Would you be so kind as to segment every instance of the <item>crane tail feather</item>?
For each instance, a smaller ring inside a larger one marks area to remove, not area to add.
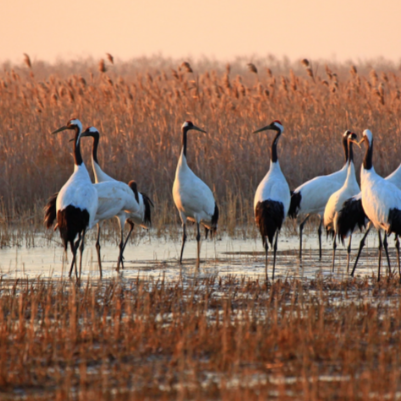
[[[47,203],[44,208],[44,215],[45,213],[44,220],[44,224],[47,229],[51,228],[51,227],[56,219],[56,204],[58,193],[57,191],[56,193],[49,197]]]
[[[301,200],[302,200],[302,196],[300,192],[295,192],[291,191],[291,198],[290,205],[288,213],[288,216],[292,218],[296,218],[299,212],[300,208]]]
[[[338,216],[336,224],[336,229],[339,241],[340,239],[343,245],[344,244],[344,240],[348,235],[352,234],[357,226],[361,231],[365,226],[366,228],[367,218],[363,208],[361,199],[350,198],[343,203],[342,209],[338,212]]]
[[[389,214],[388,221],[389,219],[390,226],[388,230],[388,233],[394,233],[397,235],[401,235],[401,210],[394,208],[389,210]]]
[[[259,228],[262,238],[263,244],[264,246],[267,238],[272,245],[274,236],[277,230],[280,230],[285,218],[284,213],[284,206],[282,202],[270,200],[266,200],[262,202],[258,202],[255,208],[255,221]]]

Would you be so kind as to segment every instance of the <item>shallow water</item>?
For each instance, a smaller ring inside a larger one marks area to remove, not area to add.
[[[125,268],[120,274],[125,278],[158,278],[162,276],[169,280],[176,280],[182,274],[188,278],[212,275],[242,275],[255,278],[265,279],[265,263],[264,254],[260,239],[238,239],[223,235],[216,240],[202,241],[200,270],[196,271],[196,241],[192,239],[187,240],[182,268],[178,262],[181,241],[159,239],[154,236],[148,235],[139,240],[139,243],[129,243],[125,251]],[[309,279],[332,277],[342,279],[346,277],[346,248],[339,244],[336,255],[336,267],[333,274],[331,270],[332,245],[330,240],[323,239],[323,254],[322,261],[318,261],[318,243],[316,235],[304,235],[303,259],[301,264],[298,258],[299,237],[281,235],[279,239],[275,274],[275,278],[291,277]],[[50,245],[39,235],[36,241],[39,245],[33,248],[17,247],[0,249],[0,273],[5,280],[20,277],[34,278],[38,277],[54,279],[68,276],[69,263],[65,258],[62,246]],[[368,238],[358,266],[356,274],[360,276],[377,276],[377,236],[372,232]],[[118,253],[118,247],[113,243],[102,241],[102,255],[103,277],[109,278],[119,275],[115,270]],[[93,242],[87,242],[83,261],[82,278],[90,277],[95,279],[99,276],[96,250]],[[358,249],[361,233],[353,236],[353,248],[351,256],[351,269]],[[396,256],[392,239],[389,244],[392,269],[396,268]],[[387,263],[383,257],[382,274],[387,274]],[[269,254],[269,278],[271,278],[272,255]],[[67,255],[70,261],[71,255]]]

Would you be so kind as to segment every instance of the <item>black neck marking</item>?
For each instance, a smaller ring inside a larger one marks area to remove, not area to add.
[[[80,135],[80,130],[78,126],[74,126],[75,133],[74,142],[74,148],[73,146],[74,154],[74,161],[75,165],[79,166],[82,165],[83,161],[81,154],[80,145],[80,138],[78,139],[79,133]]]
[[[348,141],[347,136],[344,136],[342,141],[344,152],[345,160],[345,164],[347,163],[348,159]]]
[[[271,160],[274,164],[275,163],[278,161],[277,149],[277,146],[278,140],[281,134],[281,131],[278,131],[272,143],[271,148]]]
[[[138,204],[139,204],[139,197],[137,187],[137,185],[135,181],[131,180],[128,184],[130,188],[131,188],[134,193],[135,198]]]
[[[187,137],[188,127],[183,127],[182,130],[183,135],[182,138],[182,143],[183,153],[186,158],[187,156]]]
[[[348,164],[350,165],[353,160],[353,143],[352,141],[348,141]]]
[[[373,154],[373,138],[371,143],[368,142],[368,145],[363,162],[363,166],[365,170],[370,170],[373,166],[372,160]]]
[[[97,132],[91,134],[93,138],[93,142],[92,155],[93,160],[98,164],[99,164],[97,156],[97,152],[99,143],[99,133]]]

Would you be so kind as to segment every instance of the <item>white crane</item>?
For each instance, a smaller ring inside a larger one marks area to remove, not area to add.
[[[123,253],[128,240],[135,223],[145,227],[150,224],[151,218],[151,213],[150,206],[152,203],[148,197],[144,194],[140,194],[137,190],[136,184],[133,180],[128,184],[115,180],[102,171],[97,160],[97,151],[99,140],[99,134],[97,130],[92,127],[85,130],[80,137],[89,136],[94,138],[92,153],[92,163],[96,181],[101,180],[105,181],[94,184],[94,188],[97,192],[98,204],[93,224],[98,224],[98,232],[96,245],[100,275],[102,278],[102,270],[100,250],[100,228],[103,221],[116,217],[118,219],[120,227],[120,233],[119,256],[117,264],[117,271],[119,270],[120,262],[123,266]],[[55,200],[58,194],[57,193],[50,197],[45,209],[45,223],[48,229],[52,225],[55,217]],[[126,220],[130,226],[130,231],[124,242],[124,227]]]
[[[356,258],[354,264],[351,274],[353,277],[361,253],[364,246],[366,238],[372,226],[363,209],[362,204],[362,195],[360,191],[358,194],[346,200],[338,213],[337,226],[337,234],[339,239],[344,243],[345,238],[352,235],[357,227],[361,230],[367,225],[367,228],[363,237],[360,242],[358,253]],[[385,180],[394,184],[397,188],[401,190],[401,163],[395,171],[385,178]],[[400,245],[398,235],[396,237],[397,262],[400,263],[399,254]],[[383,241],[387,241],[386,236]]]
[[[124,269],[123,260],[123,253],[130,236],[136,224],[144,228],[148,228],[151,224],[151,208],[153,204],[149,197],[145,194],[138,191],[136,181],[129,181],[128,186],[132,192],[128,191],[128,195],[127,202],[133,202],[132,196],[134,196],[136,203],[139,207],[135,207],[135,203],[119,212],[108,218],[116,217],[119,223],[120,231],[120,243],[119,245],[120,253],[117,265],[117,271],[119,271],[120,262]],[[89,136],[93,138],[92,155],[92,166],[96,183],[109,182],[122,183],[125,191],[127,190],[127,184],[118,181],[106,174],[101,168],[98,161],[97,153],[100,137],[99,131],[94,127],[88,127],[82,134],[82,136]],[[98,257],[99,268],[101,269],[100,245],[100,237],[101,223],[107,219],[107,215],[114,211],[117,205],[111,205],[110,212],[104,215],[104,220],[99,217],[98,232],[96,246]],[[130,225],[130,231],[124,241],[124,226],[126,222]]]
[[[69,242],[73,256],[69,276],[71,277],[72,271],[75,263],[76,276],[78,277],[76,262],[76,253],[79,246],[80,248],[80,276],[82,269],[82,256],[84,249],[84,241],[86,230],[92,228],[95,223],[95,217],[98,206],[98,194],[92,183],[88,172],[83,162],[80,150],[80,142],[82,134],[82,123],[77,119],[72,119],[64,126],[53,132],[53,134],[66,130],[72,130],[75,132],[74,141],[74,171],[69,179],[60,190],[56,199],[56,212],[57,224],[55,228],[58,228],[66,252]],[[77,235],[78,235],[78,241],[74,242]]]
[[[255,194],[254,203],[255,221],[259,228],[262,238],[262,242],[265,249],[265,268],[266,282],[268,279],[267,267],[268,263],[268,241],[272,247],[274,239],[272,279],[274,281],[277,245],[277,241],[280,229],[287,215],[290,206],[291,196],[288,184],[281,170],[277,153],[277,145],[279,138],[284,130],[283,126],[277,119],[268,125],[253,132],[258,133],[267,130],[271,130],[277,132],[271,146],[271,153],[270,166],[269,170],[259,185]]]
[[[324,215],[324,225],[328,234],[333,235],[333,251],[332,268],[334,272],[336,244],[337,230],[337,222],[339,214],[338,214],[342,207],[344,202],[351,197],[360,192],[360,188],[356,179],[354,162],[353,161],[353,151],[352,146],[353,142],[356,143],[356,133],[349,133],[347,137],[348,141],[348,160],[347,177],[342,187],[331,195],[326,205]],[[347,273],[349,269],[349,265],[351,246],[351,240],[352,236],[350,236],[347,252]]]
[[[383,243],[382,243],[380,230],[384,230],[386,234],[394,233],[397,235],[401,235],[401,192],[395,185],[379,176],[375,171],[373,165],[373,136],[370,130],[365,129],[360,143],[366,141],[367,147],[361,170],[361,183],[362,205],[365,212],[370,221],[378,231],[379,245],[378,276],[378,282],[380,278],[381,256]],[[387,241],[384,245],[388,262],[389,274],[391,273],[387,246]],[[401,282],[401,272],[399,267],[400,280]]]
[[[197,127],[190,121],[185,121],[182,126],[182,150],[178,162],[172,191],[174,201],[181,218],[183,231],[181,252],[180,255],[180,265],[182,262],[183,254],[186,238],[186,226],[187,220],[196,222],[197,232],[196,238],[197,242],[197,266],[199,266],[200,260],[200,223],[214,234],[217,228],[219,211],[212,192],[208,186],[198,177],[194,173],[187,164],[187,131],[194,130],[205,133],[205,131]]]
[[[98,204],[98,209],[95,218],[95,224],[99,224],[98,233],[100,232],[100,223],[111,218],[116,217],[120,223],[120,238],[119,251],[120,249],[117,265],[117,271],[119,271],[119,266],[123,259],[123,254],[125,242],[124,239],[124,226],[129,213],[138,213],[140,208],[133,191],[126,183],[115,180],[111,181],[107,181],[94,184],[94,186],[98,194],[99,203]],[[98,247],[99,235],[98,236],[97,244],[98,254],[99,269],[101,269],[100,258],[100,244]]]
[[[330,196],[336,191],[341,188],[347,175],[347,162],[348,158],[347,143],[347,137],[350,131],[345,131],[342,141],[345,155],[345,163],[342,169],[329,175],[315,177],[300,186],[293,191],[291,195],[291,202],[288,214],[292,218],[296,218],[300,214],[306,214],[305,218],[300,225],[300,237],[299,258],[302,259],[302,233],[305,224],[311,215],[315,214],[320,217],[320,223],[318,228],[319,250],[319,259],[321,259],[322,254],[321,237],[323,217],[325,207]]]

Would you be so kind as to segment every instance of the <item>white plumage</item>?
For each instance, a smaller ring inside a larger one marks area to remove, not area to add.
[[[277,142],[284,129],[280,122],[277,120],[253,133],[258,133],[267,130],[272,130],[277,133],[272,143],[270,165],[269,171],[260,183],[255,194],[254,201],[255,221],[259,228],[262,238],[262,242],[265,249],[265,268],[266,280],[268,280],[267,269],[268,241],[273,246],[274,239],[274,251],[272,280],[274,280],[275,265],[276,257],[278,235],[282,225],[287,215],[290,205],[291,197],[288,184],[281,170],[277,153]]]
[[[394,233],[397,235],[401,235],[401,191],[390,181],[384,179],[375,172],[373,165],[373,136],[370,130],[364,130],[362,141],[367,142],[367,148],[361,171],[361,183],[362,205],[366,215],[378,232],[379,240],[378,282],[380,279],[380,268],[382,244],[380,230],[382,229],[388,234]],[[385,240],[384,244],[390,273],[390,264],[387,247],[387,243]],[[401,278],[401,270],[400,272],[400,280]]]
[[[367,227],[364,235],[360,242],[358,253],[355,260],[351,275],[353,276],[361,253],[364,246],[366,238],[372,226],[363,209],[362,204],[362,194],[360,191],[358,194],[351,197],[344,202],[341,209],[338,213],[338,218],[336,219],[338,236],[343,242],[346,237],[351,236],[358,226],[360,230],[367,225]],[[388,176],[384,179],[393,184],[401,191],[401,163],[398,168]],[[396,246],[399,250],[399,242],[397,236]]]
[[[314,179],[310,180],[296,188],[292,193],[289,213],[289,217],[296,218],[298,214],[306,214],[305,218],[300,225],[300,238],[299,257],[302,258],[302,234],[304,225],[311,215],[316,214],[320,216],[320,222],[318,230],[319,246],[319,257],[321,260],[321,226],[326,205],[331,195],[342,187],[347,175],[347,162],[348,158],[347,145],[347,137],[350,131],[346,131],[343,135],[343,144],[345,156],[345,163],[342,169],[329,175],[315,177]]]
[[[89,174],[84,164],[78,166],[74,164],[74,171],[67,182],[63,186],[59,192],[56,204],[56,212],[62,211],[69,206],[73,206],[82,210],[87,210],[89,214],[89,222],[87,228],[90,229],[94,226],[95,222],[94,222],[97,209],[97,198],[96,193],[93,189],[93,187],[88,185],[88,183],[92,184]]]
[[[100,138],[100,134],[95,127],[89,127],[83,132],[82,136],[89,136],[93,137],[92,161],[92,166],[96,182],[95,187],[98,193],[99,203],[98,211],[96,215],[96,222],[98,225],[98,235],[96,245],[98,256],[99,269],[101,270],[100,245],[100,230],[102,222],[111,218],[116,217],[119,223],[120,231],[120,242],[119,246],[120,252],[117,264],[117,272],[121,263],[123,268],[123,253],[130,235],[136,223],[146,228],[150,222],[150,210],[148,211],[149,215],[149,220],[145,218],[146,212],[146,202],[148,198],[137,191],[133,181],[128,185],[126,183],[116,180],[104,172],[99,165],[97,157],[97,150]],[[124,241],[124,226],[127,221],[130,225],[130,231]]]
[[[74,171],[70,178],[64,185],[57,196],[56,206],[57,225],[66,250],[69,242],[73,256],[69,275],[70,277],[75,263],[76,267],[76,252],[80,244],[80,275],[82,268],[82,256],[84,248],[84,241],[86,230],[93,227],[98,204],[98,198],[97,193],[91,182],[89,174],[83,162],[80,150],[80,142],[82,134],[82,125],[80,121],[76,119],[71,119],[67,125],[58,129],[54,133],[60,132],[66,130],[75,130],[74,145]],[[74,243],[77,234],[79,236],[78,241]],[[76,268],[76,275],[78,275]]]
[[[327,231],[333,235],[333,256],[332,265],[334,270],[335,255],[337,235],[337,223],[340,211],[345,201],[356,194],[360,193],[360,188],[356,179],[355,168],[353,158],[352,142],[356,140],[356,135],[353,133],[349,133],[347,137],[348,139],[348,163],[346,179],[342,187],[331,195],[326,205],[324,215],[324,225]],[[347,272],[349,267],[349,259],[351,247],[351,238],[348,246],[347,263]]]
[[[174,201],[179,213],[182,222],[183,232],[182,245],[180,257],[180,263],[182,263],[183,252],[186,239],[186,224],[187,220],[195,222],[197,226],[197,237],[198,251],[197,262],[199,265],[200,257],[200,238],[199,225],[201,224],[205,226],[207,230],[216,231],[218,219],[218,208],[211,190],[200,178],[195,175],[188,165],[187,160],[187,134],[189,130],[196,130],[202,132],[206,132],[192,124],[190,121],[186,121],[182,126],[182,150],[178,161],[172,193]]]
[[[270,162],[269,170],[263,179],[259,184],[255,194],[254,201],[254,210],[258,203],[266,200],[270,200],[277,201],[282,203],[284,208],[284,216],[287,216],[290,204],[290,192],[288,184],[282,172],[278,161],[274,163]]]

